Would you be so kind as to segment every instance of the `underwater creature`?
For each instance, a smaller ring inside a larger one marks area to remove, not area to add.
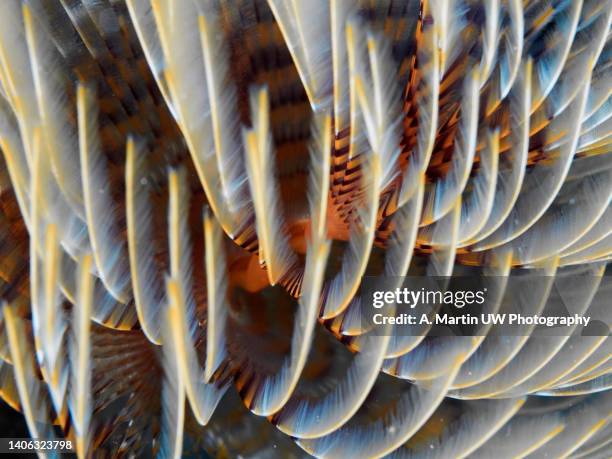
[[[611,0],[2,0],[0,20],[0,397],[23,414],[32,439],[70,439],[78,457],[406,457],[608,457],[612,437],[611,344],[612,176]],[[477,336],[438,336],[427,324],[408,334],[365,326],[366,278],[394,280],[406,275],[449,279],[471,276],[486,281],[492,313],[515,307],[534,316],[562,302],[578,314],[600,317],[597,330],[573,326],[558,336],[538,334],[536,325],[524,325],[512,336],[485,331]]]

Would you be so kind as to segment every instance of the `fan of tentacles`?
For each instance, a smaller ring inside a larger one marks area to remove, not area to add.
[[[1,184],[0,294],[2,298],[0,395],[24,415],[33,438],[72,438],[79,456],[201,456],[203,450],[216,457],[427,457],[606,456],[612,432],[611,344],[605,332],[586,334],[578,327],[563,336],[533,336],[533,324],[515,336],[429,336],[426,324],[417,334],[376,333],[361,322],[364,276],[480,276],[491,279],[489,313],[514,305],[536,315],[554,305],[553,285],[571,285],[571,300],[578,312],[610,318],[612,287],[605,268],[612,255],[611,0],[268,0],[95,0],[3,0],[0,13],[0,110]],[[521,288],[506,288],[511,278],[520,276]]]

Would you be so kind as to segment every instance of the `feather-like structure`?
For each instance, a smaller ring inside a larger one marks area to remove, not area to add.
[[[514,457],[606,457],[610,446],[611,326],[612,197],[611,4],[600,0],[235,0],[4,0],[0,22],[0,398],[23,415],[31,438],[68,440],[78,457]],[[483,304],[405,304],[401,294],[425,289],[423,282],[447,293],[485,293]],[[450,312],[468,320],[481,318],[481,327],[440,324]],[[551,316],[582,317],[582,324],[549,327]],[[534,319],[505,327],[515,314]]]

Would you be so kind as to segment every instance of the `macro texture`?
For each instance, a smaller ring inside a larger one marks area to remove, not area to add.
[[[604,317],[607,331],[612,323],[612,278],[607,264],[612,258],[612,0],[1,0],[0,25],[0,397],[24,415],[32,438],[71,438],[79,457],[328,457],[347,458],[550,457],[609,457],[612,440],[611,344],[608,333],[586,333],[578,327],[564,336],[532,336],[534,327],[525,327],[519,336],[429,336],[427,327],[414,337],[375,333],[360,322],[363,276],[492,276],[499,299],[535,314],[550,307],[554,282],[569,286],[577,309]],[[521,276],[523,289],[506,289],[503,279]]]

